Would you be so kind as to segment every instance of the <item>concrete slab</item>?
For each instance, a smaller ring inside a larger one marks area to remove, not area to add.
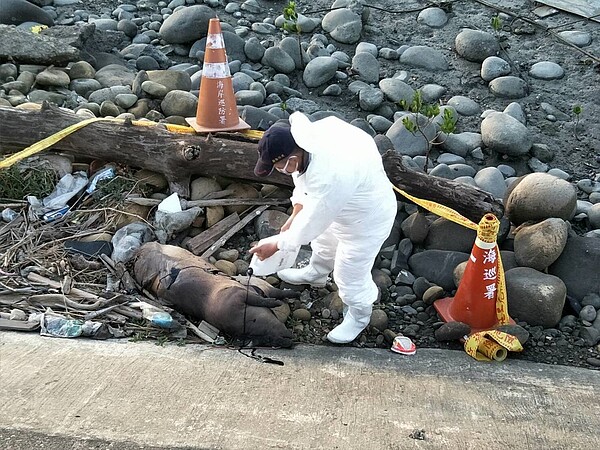
[[[597,449],[600,445],[600,378],[597,371],[508,360],[503,363],[479,363],[463,353],[420,348],[415,356],[407,357],[383,350],[324,346],[300,346],[292,350],[260,350],[256,353],[283,361],[283,366],[261,363],[230,350],[205,346],[159,347],[152,343],[106,342],[44,338],[36,335],[0,332],[0,433],[17,450],[37,439],[47,443],[58,443],[56,448],[88,449],[92,442],[111,442],[101,448],[165,448],[262,449],[268,448],[385,449]],[[415,430],[425,430],[425,441],[408,437]]]

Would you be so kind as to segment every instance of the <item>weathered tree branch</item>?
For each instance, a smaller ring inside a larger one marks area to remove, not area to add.
[[[63,139],[53,146],[53,150],[61,150],[89,159],[98,159],[151,170],[163,174],[169,182],[171,190],[183,197],[189,197],[189,185],[192,175],[213,176],[224,176],[248,181],[273,184],[288,187],[292,185],[292,178],[275,172],[267,180],[255,176],[253,172],[257,156],[256,142],[238,134],[220,133],[208,137],[192,133],[174,133],[157,126],[139,126],[109,122],[100,122],[91,124]],[[474,187],[414,171],[403,165],[401,156],[390,150],[383,157],[384,167],[388,176],[394,185],[417,197],[435,201],[456,210],[477,223],[485,213],[491,212],[500,218],[503,214],[503,205],[489,194]],[[31,111],[0,106],[0,155],[18,151],[67,127],[82,120],[80,116],[55,106],[46,105],[39,111]]]

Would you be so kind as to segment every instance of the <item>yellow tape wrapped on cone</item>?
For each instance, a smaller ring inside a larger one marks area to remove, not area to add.
[[[479,226],[454,210],[438,203],[417,198],[394,186],[395,190],[418,205],[441,217],[471,229],[478,231],[478,239],[489,247],[493,244],[494,255],[497,259],[496,300],[495,305],[496,323],[501,325],[511,323],[508,311],[504,271],[499,250],[495,243],[498,230],[498,221],[494,216],[494,220],[482,220]],[[523,351],[522,346],[516,337],[496,330],[488,330],[475,333],[465,338],[464,348],[467,353],[474,358],[481,361],[487,361],[494,360],[501,361],[506,358],[506,351]]]

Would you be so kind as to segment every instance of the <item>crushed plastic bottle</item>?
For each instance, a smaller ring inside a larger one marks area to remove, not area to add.
[[[174,321],[172,317],[169,313],[158,308],[145,302],[135,302],[129,306],[141,308],[143,317],[151,323],[159,327],[167,329],[175,328],[178,326],[178,322]]]

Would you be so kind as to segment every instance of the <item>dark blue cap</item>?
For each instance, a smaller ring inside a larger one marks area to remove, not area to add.
[[[261,177],[267,176],[272,173],[274,164],[287,157],[296,149],[297,145],[293,138],[290,127],[276,125],[270,127],[264,134],[258,144],[258,148],[259,158],[254,170],[255,175]]]

